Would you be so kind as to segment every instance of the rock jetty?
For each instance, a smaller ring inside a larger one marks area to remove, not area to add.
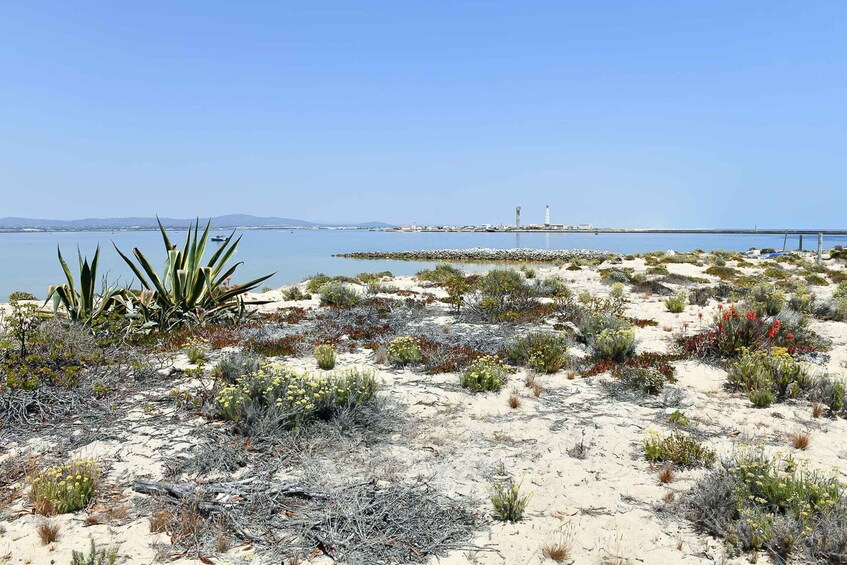
[[[577,259],[601,261],[620,257],[620,254],[603,251],[580,249],[552,250],[522,248],[504,249],[482,248],[470,248],[468,249],[441,249],[398,251],[379,251],[346,253],[333,255],[337,257],[363,259],[383,259],[417,261],[450,261],[463,262],[486,261],[543,262],[570,261]]]

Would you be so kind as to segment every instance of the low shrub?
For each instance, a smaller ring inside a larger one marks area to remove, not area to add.
[[[796,335],[787,329],[779,319],[760,318],[755,311],[751,310],[742,315],[734,305],[726,308],[719,304],[719,311],[709,331],[683,338],[682,345],[685,351],[698,357],[734,357],[741,354],[744,349],[766,349],[773,346],[784,347],[791,352],[799,346],[807,345],[800,339],[802,335]]]
[[[811,273],[806,276],[805,280],[809,285],[816,286],[829,286],[829,281],[821,275],[815,273]]]
[[[286,289],[282,292],[283,299],[287,301],[292,301],[307,300],[311,299],[311,294],[304,293],[299,286],[293,286]]]
[[[360,297],[358,293],[346,283],[336,280],[332,280],[320,287],[320,301],[321,305],[343,308],[350,308],[355,306],[359,303]]]
[[[196,365],[205,362],[208,356],[208,344],[203,339],[192,339],[184,346],[184,350],[190,362]]]
[[[73,460],[66,464],[47,468],[29,479],[30,489],[29,497],[36,513],[47,516],[69,513],[85,508],[95,493],[100,475],[100,470],[95,460]]]
[[[272,420],[285,429],[294,429],[312,420],[319,419],[327,420],[346,408],[367,402],[375,396],[377,386],[373,371],[353,369],[327,374],[302,373],[276,365],[265,365],[254,372],[239,378],[234,384],[221,388],[215,396],[215,410],[217,416],[239,424],[247,432],[253,431],[253,424],[263,420]]]
[[[668,415],[668,421],[678,426],[684,427],[688,427],[690,424],[690,419],[684,413],[677,409],[673,412]]]
[[[253,352],[247,351],[238,351],[225,354],[218,362],[212,370],[211,375],[213,378],[223,383],[231,384],[235,383],[237,379],[243,376],[257,371],[261,363],[261,357]]]
[[[815,379],[782,348],[773,348],[768,350],[745,350],[736,361],[730,364],[728,374],[728,382],[737,390],[742,390],[757,407],[770,406],[774,400],[784,400],[788,398],[796,398],[809,392],[815,384]]]
[[[603,329],[594,339],[592,345],[593,356],[598,359],[603,359],[621,362],[628,358],[633,356],[635,351],[635,333],[632,328],[627,327],[616,329]]]
[[[532,495],[524,495],[520,493],[520,485],[510,480],[505,482],[497,482],[493,484],[491,497],[491,501],[494,508],[494,517],[498,520],[502,521],[517,522],[522,520],[526,507]]]
[[[507,378],[507,371],[501,360],[495,356],[486,355],[475,360],[464,370],[461,376],[460,381],[461,386],[468,389],[473,392],[478,392],[499,391],[505,383]]]
[[[665,300],[665,305],[668,311],[672,313],[679,313],[683,312],[688,301],[688,296],[686,292],[681,291]]]
[[[396,337],[390,341],[387,348],[387,354],[388,360],[391,364],[399,366],[413,365],[421,362],[422,358],[422,353],[420,345],[417,339],[411,336]]]
[[[473,303],[469,305],[468,312],[475,317],[491,323],[498,322],[518,322],[539,319],[539,302],[535,291],[526,281],[519,272],[511,269],[493,269],[478,279],[476,286],[477,294]]]
[[[8,298],[9,302],[26,301],[36,301],[39,299],[31,293],[24,291],[15,291],[10,294]]]
[[[568,359],[567,352],[569,341],[564,335],[548,332],[533,332],[523,337],[515,339],[508,347],[506,353],[509,360],[513,363],[527,366],[540,373],[555,373],[567,364]]]
[[[712,464],[716,458],[716,453],[692,437],[679,431],[674,431],[670,435],[662,436],[656,433],[649,434],[645,440],[643,448],[645,456],[649,462],[669,462],[679,466],[686,467],[707,466]]]
[[[761,449],[738,452],[719,467],[700,478],[683,503],[690,520],[701,529],[723,539],[732,547],[744,550],[765,551],[777,557],[779,562],[820,562],[841,563],[847,553],[847,537],[844,533],[847,520],[847,504],[844,487],[835,476],[829,476],[799,465],[790,457],[766,455]]]
[[[319,368],[325,370],[330,370],[334,368],[336,363],[336,354],[335,347],[331,344],[320,344],[315,349],[314,354]]]
[[[731,267],[725,266],[712,265],[703,272],[709,275],[714,276],[722,280],[732,280],[736,278],[739,274],[738,270]]]
[[[442,284],[451,278],[464,275],[461,270],[447,263],[441,263],[436,265],[434,269],[419,271],[415,276],[420,280],[438,284]]]
[[[775,316],[781,311],[785,304],[785,296],[781,291],[777,290],[770,286],[762,285],[758,285],[752,289],[749,296],[752,309],[756,312],[759,317]]]
[[[639,391],[648,395],[658,395],[667,383],[676,381],[652,367],[633,367],[624,365],[618,370],[613,373],[614,375],[624,387],[630,390]]]

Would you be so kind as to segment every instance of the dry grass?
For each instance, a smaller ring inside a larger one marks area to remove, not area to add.
[[[60,527],[58,524],[48,521],[42,521],[37,527],[37,532],[41,542],[45,545],[55,542],[59,536]]]
[[[815,418],[819,418],[826,412],[827,408],[825,404],[818,402],[814,402],[812,406],[812,416]]]
[[[510,408],[515,409],[521,406],[521,400],[519,396],[515,390],[513,390],[508,399],[508,404]]]
[[[150,523],[150,532],[155,533],[166,533],[170,518],[169,514],[165,511],[160,510],[152,514],[149,519]]]
[[[543,391],[543,387],[540,382],[536,381],[534,381],[532,385],[532,391],[535,397],[539,397],[540,396],[542,391]]]
[[[384,346],[380,346],[374,350],[374,363],[381,365],[388,363],[387,351]]]
[[[221,533],[215,538],[215,547],[216,551],[220,553],[224,553],[229,550],[230,546],[230,542],[228,537],[225,534]]]
[[[664,465],[658,472],[658,478],[661,484],[665,484],[669,483],[673,481],[675,477],[675,473],[672,465]]]
[[[563,563],[570,557],[571,549],[571,545],[564,541],[558,541],[556,542],[549,542],[542,547],[542,554],[547,558],[559,563]]]
[[[675,494],[673,491],[669,491],[663,496],[663,500],[667,503],[672,503],[675,499]]]
[[[566,375],[568,380],[574,380],[576,377],[576,371],[570,370],[569,370]]]
[[[809,447],[810,443],[810,434],[806,431],[799,431],[789,435],[792,445],[796,449],[801,450],[805,450]]]

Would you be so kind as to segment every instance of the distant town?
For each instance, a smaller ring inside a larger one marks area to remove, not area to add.
[[[592,231],[596,229],[589,223],[571,225],[560,223],[551,223],[550,218],[550,206],[546,205],[543,223],[537,223],[521,224],[521,207],[517,206],[515,210],[515,224],[505,224],[495,225],[491,224],[455,226],[441,225],[429,225],[419,226],[415,224],[405,225],[395,228],[387,228],[386,231],[418,232],[519,232],[542,231]]]

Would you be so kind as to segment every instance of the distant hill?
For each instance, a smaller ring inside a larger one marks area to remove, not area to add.
[[[28,229],[49,230],[58,230],[149,229],[158,227],[156,218],[144,217],[109,218],[90,218],[74,220],[58,220],[6,217],[0,219],[0,230],[24,230]],[[216,229],[225,228],[286,228],[347,227],[378,228],[393,227],[392,225],[380,222],[352,223],[315,223],[297,219],[273,217],[260,217],[243,214],[233,214],[210,218],[212,227]],[[192,224],[196,220],[190,219],[159,218],[166,228],[184,228]],[[209,218],[200,218],[201,224],[205,224]]]

